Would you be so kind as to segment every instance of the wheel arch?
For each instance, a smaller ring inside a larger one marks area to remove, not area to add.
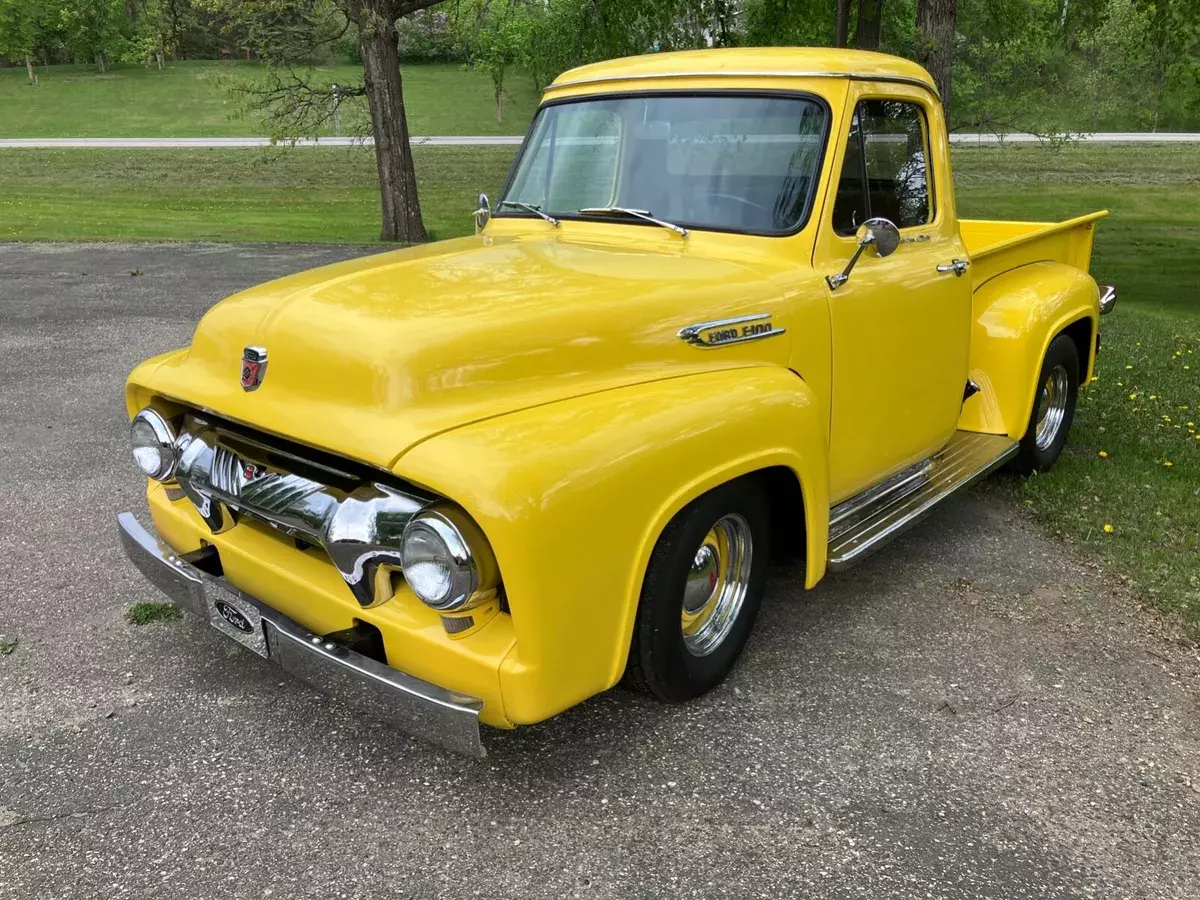
[[[1094,280],[1085,272],[1063,263],[1045,261],[1022,266],[988,280],[975,292],[969,377],[981,390],[965,401],[958,427],[963,430],[1003,434],[1019,440],[1025,432],[1038,388],[1037,379],[1051,341],[1061,333],[1068,333],[1080,351],[1080,384],[1085,385],[1093,372],[1095,330],[1097,326],[1099,290]]]
[[[794,373],[781,367],[761,366],[716,371],[613,390],[500,416],[438,435],[402,456],[396,473],[459,502],[482,527],[498,557],[518,641],[515,649],[500,667],[506,711],[515,723],[541,720],[617,683],[624,670],[646,568],[662,530],[688,503],[717,486],[748,474],[762,480],[777,499],[801,498],[807,584],[814,585],[824,572],[828,517],[827,422],[810,387]],[[778,520],[794,530],[798,521],[777,511]]]

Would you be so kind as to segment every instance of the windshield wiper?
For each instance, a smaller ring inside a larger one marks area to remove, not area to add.
[[[560,227],[560,221],[556,218],[542,211],[540,206],[535,205],[518,201],[506,200],[501,200],[498,205],[502,207],[507,206],[515,207],[532,213],[536,215],[556,227]]]
[[[647,221],[672,231],[685,238],[689,235],[688,230],[678,225],[655,218],[650,211],[613,206],[599,207],[583,208],[577,211],[582,215],[624,215]]]

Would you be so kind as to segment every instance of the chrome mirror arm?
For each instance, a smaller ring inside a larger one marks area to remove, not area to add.
[[[851,272],[865,249],[870,246],[874,248],[876,257],[885,258],[895,252],[901,240],[899,231],[893,222],[883,217],[872,217],[861,224],[857,231],[857,249],[842,272],[825,277],[831,291],[835,291],[848,280]]]
[[[849,279],[850,274],[866,247],[875,243],[875,235],[869,232],[859,239],[856,251],[850,259],[842,272],[834,275],[825,276],[831,291],[835,291]]]

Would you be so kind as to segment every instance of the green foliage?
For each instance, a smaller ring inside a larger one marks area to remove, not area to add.
[[[416,63],[453,61],[464,62],[468,59],[456,33],[454,19],[443,7],[452,7],[456,4],[443,4],[442,6],[420,11],[400,20],[397,24],[399,53],[402,62]]]
[[[127,24],[125,3],[121,0],[69,0],[60,7],[58,17],[65,44],[75,59],[80,60],[94,59],[102,72],[107,71],[109,57],[120,57],[127,45],[122,29]]]
[[[51,16],[49,4],[43,0],[0,0],[0,55],[18,61],[35,54],[39,37],[47,30]]]
[[[126,614],[126,618],[129,623],[138,626],[160,621],[171,621],[178,620],[181,616],[181,611],[179,607],[171,603],[153,602],[141,602],[133,605]]]

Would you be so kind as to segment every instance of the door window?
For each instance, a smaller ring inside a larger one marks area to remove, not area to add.
[[[927,137],[924,114],[916,103],[887,100],[865,100],[858,103],[853,116],[833,211],[833,226],[838,235],[852,235],[867,218],[886,217],[901,229],[930,223],[934,214],[930,186]]]

